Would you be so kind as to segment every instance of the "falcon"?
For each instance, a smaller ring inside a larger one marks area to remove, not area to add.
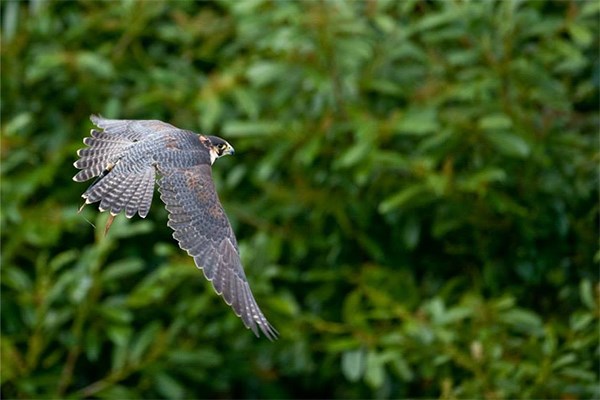
[[[221,156],[234,154],[233,146],[219,137],[197,134],[158,120],[114,120],[92,115],[91,120],[98,129],[91,129],[91,137],[85,137],[83,143],[88,146],[77,151],[79,158],[73,165],[81,170],[73,177],[74,181],[81,182],[96,177],[95,182],[81,195],[85,200],[84,205],[100,202],[98,210],[110,212],[108,228],[114,216],[124,211],[126,218],[132,218],[136,213],[143,218],[147,216],[151,205],[156,180],[158,184],[160,196],[168,212],[168,223],[179,246],[189,254],[216,291],[242,320],[245,326],[259,336],[259,329],[269,340],[276,340],[278,333],[262,313],[252,293],[241,262],[236,238],[216,192],[211,173],[211,165]]]

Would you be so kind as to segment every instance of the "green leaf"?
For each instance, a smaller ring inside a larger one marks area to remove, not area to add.
[[[592,383],[597,381],[597,376],[595,372],[583,368],[578,366],[579,367],[571,367],[563,368],[560,372],[560,374],[566,377],[582,382],[587,382]]]
[[[598,309],[598,303],[594,298],[592,284],[590,280],[586,279],[580,282],[579,289],[580,297],[583,304],[589,309],[593,311]]]
[[[103,281],[107,282],[121,279],[125,277],[136,273],[144,269],[144,262],[140,259],[125,259],[111,264],[103,271],[102,276]]]
[[[511,309],[505,312],[500,315],[500,320],[524,332],[534,335],[541,335],[543,331],[543,326],[541,318],[531,311],[523,309],[515,308],[516,309]]]
[[[327,350],[332,353],[338,353],[343,351],[350,350],[354,351],[360,343],[356,338],[350,337],[345,337],[341,338],[335,338],[330,341],[328,341],[327,346]]]
[[[199,114],[200,125],[203,131],[209,132],[214,130],[214,128],[222,114],[223,110],[223,106],[219,100],[215,96],[211,96],[205,99],[199,100],[197,106],[201,111],[200,116]]]
[[[159,393],[161,393],[165,398],[170,399],[183,399],[185,395],[185,389],[183,385],[166,372],[162,372],[154,375],[154,384]]]
[[[9,136],[16,135],[25,130],[32,123],[33,117],[30,112],[22,112],[17,115],[13,118],[6,124],[4,133]]]
[[[367,358],[367,365],[365,373],[365,380],[371,387],[375,389],[379,389],[383,384],[385,377],[384,359],[378,354],[373,351],[369,351]]]
[[[258,62],[248,68],[246,74],[248,78],[254,85],[258,86],[262,86],[270,83],[280,78],[281,74],[285,74],[286,69],[281,65],[277,63],[271,62]]]
[[[582,4],[581,11],[581,16],[587,17],[592,16],[595,18],[600,11],[600,5],[598,2],[590,1],[591,2],[586,2]]]
[[[410,217],[406,222],[403,227],[402,233],[402,237],[405,245],[407,249],[414,249],[418,244],[421,233],[421,225],[419,220],[414,217]]]
[[[434,133],[440,130],[440,125],[437,119],[437,111],[434,109],[411,109],[402,117],[396,127],[397,132],[402,135],[414,135],[419,136]]]
[[[485,130],[506,130],[511,128],[513,124],[512,119],[508,116],[504,114],[499,113],[495,114],[488,115],[480,119],[478,124],[480,129]]]
[[[569,33],[575,42],[579,45],[583,47],[587,47],[591,44],[593,39],[593,35],[588,28],[588,27],[582,24],[574,23],[569,24],[567,28]]]
[[[120,345],[113,340],[114,345],[112,348],[112,360],[111,367],[112,371],[118,371],[123,370],[127,362],[128,348],[126,345]],[[111,336],[110,330],[106,332]]]
[[[467,191],[475,192],[479,192],[487,188],[490,184],[498,182],[503,182],[507,180],[507,175],[505,170],[497,167],[487,167],[473,174],[466,177],[460,183],[462,188]]]
[[[392,367],[400,377],[403,381],[408,382],[413,381],[415,374],[408,363],[407,363],[405,359],[402,355],[398,354],[391,361],[391,365]]]
[[[342,371],[347,379],[352,382],[357,382],[361,378],[364,373],[366,364],[366,357],[364,349],[354,349],[356,350],[348,351],[342,353],[341,364]]]
[[[249,119],[254,120],[259,117],[259,107],[258,100],[253,95],[254,92],[240,88],[232,92],[240,108],[244,110]]]
[[[586,330],[590,326],[593,321],[594,317],[591,313],[584,313],[578,312],[571,315],[569,324],[572,331],[575,332],[582,332]]]
[[[151,232],[153,229],[154,225],[152,221],[146,220],[131,222],[123,216],[116,216],[108,234],[111,235],[113,239],[134,237],[143,234]],[[100,235],[104,235],[104,229],[100,229],[96,232]],[[107,215],[102,217],[103,222],[109,216]],[[105,221],[101,225],[99,222],[98,226],[105,226]]]
[[[87,296],[89,292],[92,287],[93,283],[92,277],[88,275],[83,275],[75,282],[75,286],[70,293],[72,301],[75,303],[79,303]]]
[[[133,315],[131,311],[125,307],[125,305],[119,302],[113,302],[105,301],[103,304],[98,306],[97,309],[98,314],[105,318],[108,322],[125,323],[129,323],[133,319]]]
[[[18,28],[20,3],[15,1],[7,2],[3,5],[2,28],[2,32],[5,41],[10,42],[13,38]]]
[[[91,329],[86,332],[85,337],[85,345],[84,350],[88,360],[93,362],[98,360],[100,354],[101,344],[102,346],[101,339],[99,333],[96,329]]]
[[[8,268],[4,267],[2,270],[2,283],[16,290],[21,292],[30,291],[32,287],[32,282],[30,278],[23,270],[16,268],[12,267]]]
[[[118,347],[124,347],[128,345],[133,332],[133,330],[130,326],[118,325],[111,325],[106,328],[107,335],[114,344]]]
[[[114,68],[108,59],[97,54],[93,52],[85,51],[77,54],[77,62],[79,67],[85,72],[96,76],[100,78],[108,78],[114,75]]]
[[[77,249],[72,249],[61,253],[52,258],[49,264],[50,270],[55,273],[57,272],[65,266],[71,263],[79,257],[81,252]]]
[[[132,399],[139,398],[140,396],[139,392],[134,388],[123,385],[116,384],[102,389],[95,395],[102,399],[112,400],[115,399]]]
[[[487,132],[485,136],[497,150],[501,153],[512,157],[523,158],[527,157],[531,151],[528,143],[521,137],[513,133],[498,131],[494,131],[492,132]]]
[[[144,328],[137,336],[133,341],[130,350],[129,358],[132,363],[137,364],[141,361],[143,356],[147,351],[150,346],[158,337],[159,333],[161,329],[161,324],[157,321],[153,321],[145,326]]]
[[[266,136],[271,135],[282,131],[282,125],[276,121],[232,121],[225,123],[223,130],[223,134],[228,137]]]
[[[367,141],[360,141],[355,145],[349,148],[341,154],[339,158],[334,162],[337,167],[345,168],[352,167],[358,164],[365,159],[365,158],[369,153],[371,149],[371,144]]]
[[[462,13],[458,12],[461,10],[457,7],[453,7],[441,12],[432,13],[420,19],[414,26],[415,30],[422,31],[430,31],[435,29],[443,25],[445,25],[462,17]]]
[[[395,209],[404,207],[408,203],[414,199],[422,196],[429,193],[429,189],[427,185],[423,184],[413,184],[407,188],[402,190],[391,196],[382,201],[379,206],[379,212],[383,214],[387,213]]]
[[[207,348],[199,348],[201,349],[187,350],[176,350],[172,351],[168,354],[168,358],[171,363],[178,365],[214,366],[220,365],[223,361],[222,356],[215,350]]]
[[[406,91],[402,87],[402,86],[393,81],[382,79],[375,79],[365,83],[366,88],[372,91],[391,96],[396,96],[401,97]]]
[[[471,317],[473,314],[473,310],[468,307],[455,306],[445,311],[442,317],[440,322],[443,324],[454,324],[458,323],[467,318]]]

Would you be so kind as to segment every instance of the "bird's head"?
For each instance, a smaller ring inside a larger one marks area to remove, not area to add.
[[[225,155],[230,155],[234,154],[234,148],[226,141],[218,137],[214,136],[205,136],[208,140],[207,144],[209,149],[211,160],[212,165],[216,159]]]

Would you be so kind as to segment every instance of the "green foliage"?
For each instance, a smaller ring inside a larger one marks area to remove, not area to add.
[[[42,2],[2,2],[2,153],[1,388],[3,398],[407,398],[599,398],[598,153],[599,38],[597,1],[549,2],[419,2],[415,1],[321,2],[218,1],[214,2]],[[91,126],[87,117],[93,112],[116,118],[164,119],[180,127],[223,136],[236,147],[236,156],[219,160],[213,169],[220,195],[237,234],[244,264],[259,304],[282,336],[275,344],[253,336],[214,293],[166,228],[166,213],[157,197],[148,220],[117,218],[108,236],[101,234],[106,217],[90,207],[77,214],[82,186],[71,181],[75,152]]]

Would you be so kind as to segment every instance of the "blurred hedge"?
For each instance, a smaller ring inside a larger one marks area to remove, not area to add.
[[[415,397],[470,398],[599,398],[598,160],[599,5],[597,1],[541,2],[375,1],[273,2],[269,1],[167,2],[31,2],[2,2],[2,154],[1,393],[3,398],[392,398]],[[177,248],[166,225],[166,213],[157,198],[148,220],[117,218],[107,238],[96,228],[106,219],[92,207],[77,215],[83,185],[72,182],[74,154],[90,127],[90,113],[119,118],[162,119],[181,127],[223,136],[237,148],[236,156],[220,160],[213,169],[222,200],[238,236],[248,275],[260,305],[282,335],[276,344],[255,338],[211,290],[186,254]]]

